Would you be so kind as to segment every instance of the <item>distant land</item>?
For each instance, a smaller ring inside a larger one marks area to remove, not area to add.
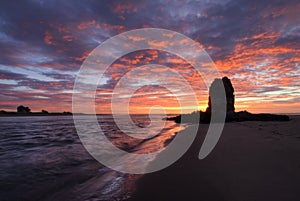
[[[55,112],[51,113],[46,110],[42,110],[41,112],[31,112],[31,109],[22,105],[21,105],[17,107],[17,111],[15,112],[8,111],[2,110],[0,112],[0,116],[63,116],[74,115],[70,112],[65,111],[60,113],[59,112]]]

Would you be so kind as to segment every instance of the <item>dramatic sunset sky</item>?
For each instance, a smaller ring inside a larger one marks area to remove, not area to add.
[[[28,106],[34,111],[45,109],[51,112],[72,111],[72,91],[76,75],[82,64],[91,51],[107,39],[120,33],[134,29],[143,28],[160,28],[167,29],[181,33],[200,43],[211,57],[222,76],[226,76],[230,78],[235,89],[236,101],[236,110],[247,110],[251,112],[300,113],[300,0],[203,0],[185,1],[157,0],[141,1],[137,0],[121,1],[106,0],[90,1],[70,1],[48,0],[14,1],[0,1],[0,110],[15,111],[16,107],[21,104]],[[198,108],[203,110],[207,107],[208,91],[200,75],[194,72],[192,67],[180,57],[156,50],[147,50],[132,53],[124,56],[116,61],[106,73],[105,79],[100,81],[96,97],[97,113],[110,113],[110,99],[112,92],[118,81],[127,72],[141,65],[154,64],[165,65],[178,72],[190,83],[198,99]],[[146,112],[144,108],[153,105],[161,105],[170,113],[179,113],[179,107],[178,102],[170,92],[156,83],[145,83],[145,86],[138,89],[130,101],[132,105],[131,110],[135,113],[141,113]],[[166,79],[173,79],[175,84],[179,84],[173,76],[168,77],[166,71],[162,72],[158,69],[153,68],[153,72],[166,73]],[[176,94],[185,100],[185,93]],[[133,77],[137,83],[139,77]],[[148,77],[144,73],[141,77]]]

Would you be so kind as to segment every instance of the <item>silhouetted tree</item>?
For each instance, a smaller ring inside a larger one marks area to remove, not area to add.
[[[20,113],[30,113],[31,109],[29,107],[25,107],[22,105],[21,105],[17,107],[17,112]]]

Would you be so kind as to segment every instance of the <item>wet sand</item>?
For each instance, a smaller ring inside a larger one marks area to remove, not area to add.
[[[154,200],[159,201],[190,200],[202,200],[207,201],[214,200],[219,201],[223,200],[234,201],[260,201],[271,200],[275,201],[290,200],[300,200],[300,193],[299,189],[300,183],[300,116],[290,116],[292,121],[284,122],[241,122],[227,123],[220,139],[214,150],[203,160],[198,159],[199,150],[206,134],[208,125],[200,125],[197,137],[188,151],[176,162],[167,168],[163,170],[145,175],[136,182],[137,190],[129,201],[141,201]],[[183,131],[187,136],[192,126]]]

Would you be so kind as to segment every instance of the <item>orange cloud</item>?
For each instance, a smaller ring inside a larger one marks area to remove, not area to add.
[[[55,43],[53,41],[53,36],[49,33],[51,32],[47,31],[45,33],[44,42],[49,45],[54,45]]]
[[[160,42],[156,41],[148,41],[149,46],[156,48],[162,48],[163,49],[168,47],[168,45],[167,41],[162,41]]]
[[[86,51],[81,55],[83,56],[74,58],[76,61],[80,61],[81,62],[85,60],[88,56],[90,52],[91,51]]]
[[[121,33],[125,31],[126,30],[125,26],[121,25],[114,25],[106,23],[102,23],[101,26],[104,30],[109,32],[110,31],[115,30],[119,33]]]
[[[69,42],[73,41],[73,37],[70,35],[66,35],[62,37],[62,40],[65,41]]]
[[[94,25],[96,25],[96,20],[91,20],[93,21],[82,22],[76,27],[80,30],[86,29]]]
[[[114,6],[111,6],[112,11],[115,13],[119,14],[130,13],[134,13],[138,11],[138,6],[136,4],[132,4],[124,2],[125,3],[117,3],[112,5]]]

